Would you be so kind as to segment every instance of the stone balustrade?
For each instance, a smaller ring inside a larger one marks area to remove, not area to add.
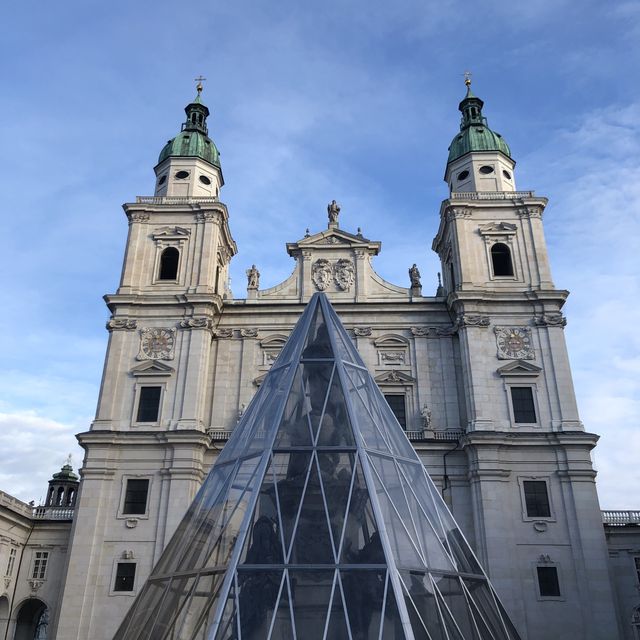
[[[636,525],[640,525],[640,510],[602,510],[602,520],[605,525],[616,526]]]
[[[449,199],[452,200],[507,200],[527,198],[532,198],[536,196],[533,191],[501,191],[497,192],[454,192],[450,194]]]

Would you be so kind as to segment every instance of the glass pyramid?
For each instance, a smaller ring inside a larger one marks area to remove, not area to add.
[[[478,562],[324,294],[315,294],[200,490],[113,640],[520,640]]]

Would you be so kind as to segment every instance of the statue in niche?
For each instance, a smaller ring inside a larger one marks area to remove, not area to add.
[[[338,217],[341,209],[336,200],[332,200],[327,207],[329,222],[330,225],[336,225],[337,227],[338,221]]]
[[[421,287],[421,279],[420,281],[421,276],[416,264],[414,263],[409,270],[409,275],[412,288],[417,288]]]
[[[253,264],[250,269],[246,271],[248,282],[247,289],[258,289],[259,283],[260,273],[257,268],[255,264]]]

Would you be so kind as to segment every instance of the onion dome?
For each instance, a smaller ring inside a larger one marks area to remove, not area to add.
[[[208,137],[208,133],[206,120],[210,113],[209,109],[201,101],[202,84],[200,82],[197,87],[197,96],[185,109],[187,119],[182,125],[181,132],[174,138],[168,141],[159,156],[158,164],[170,157],[197,157],[219,168],[220,166],[219,152],[213,141]]]
[[[511,154],[509,146],[499,133],[493,131],[488,127],[487,120],[482,114],[483,101],[471,93],[470,80],[466,79],[467,93],[464,99],[459,103],[459,109],[462,114],[460,133],[455,136],[449,148],[448,164],[470,152],[499,151],[511,159]]]

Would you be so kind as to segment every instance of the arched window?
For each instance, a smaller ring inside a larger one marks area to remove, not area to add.
[[[49,492],[47,500],[47,506],[51,506],[53,505],[54,493],[54,489],[52,486],[49,490]]]
[[[513,276],[514,274],[511,253],[509,247],[502,243],[496,243],[491,248],[491,256],[494,276]]]
[[[68,506],[72,506],[74,501],[75,494],[75,490],[71,488],[71,489],[68,490],[67,495],[67,504]]]
[[[174,247],[168,247],[161,253],[160,263],[159,280],[175,280],[177,279],[179,256],[179,251]]]
[[[63,487],[60,487],[57,492],[56,505],[57,506],[62,506],[63,503],[64,489]]]

